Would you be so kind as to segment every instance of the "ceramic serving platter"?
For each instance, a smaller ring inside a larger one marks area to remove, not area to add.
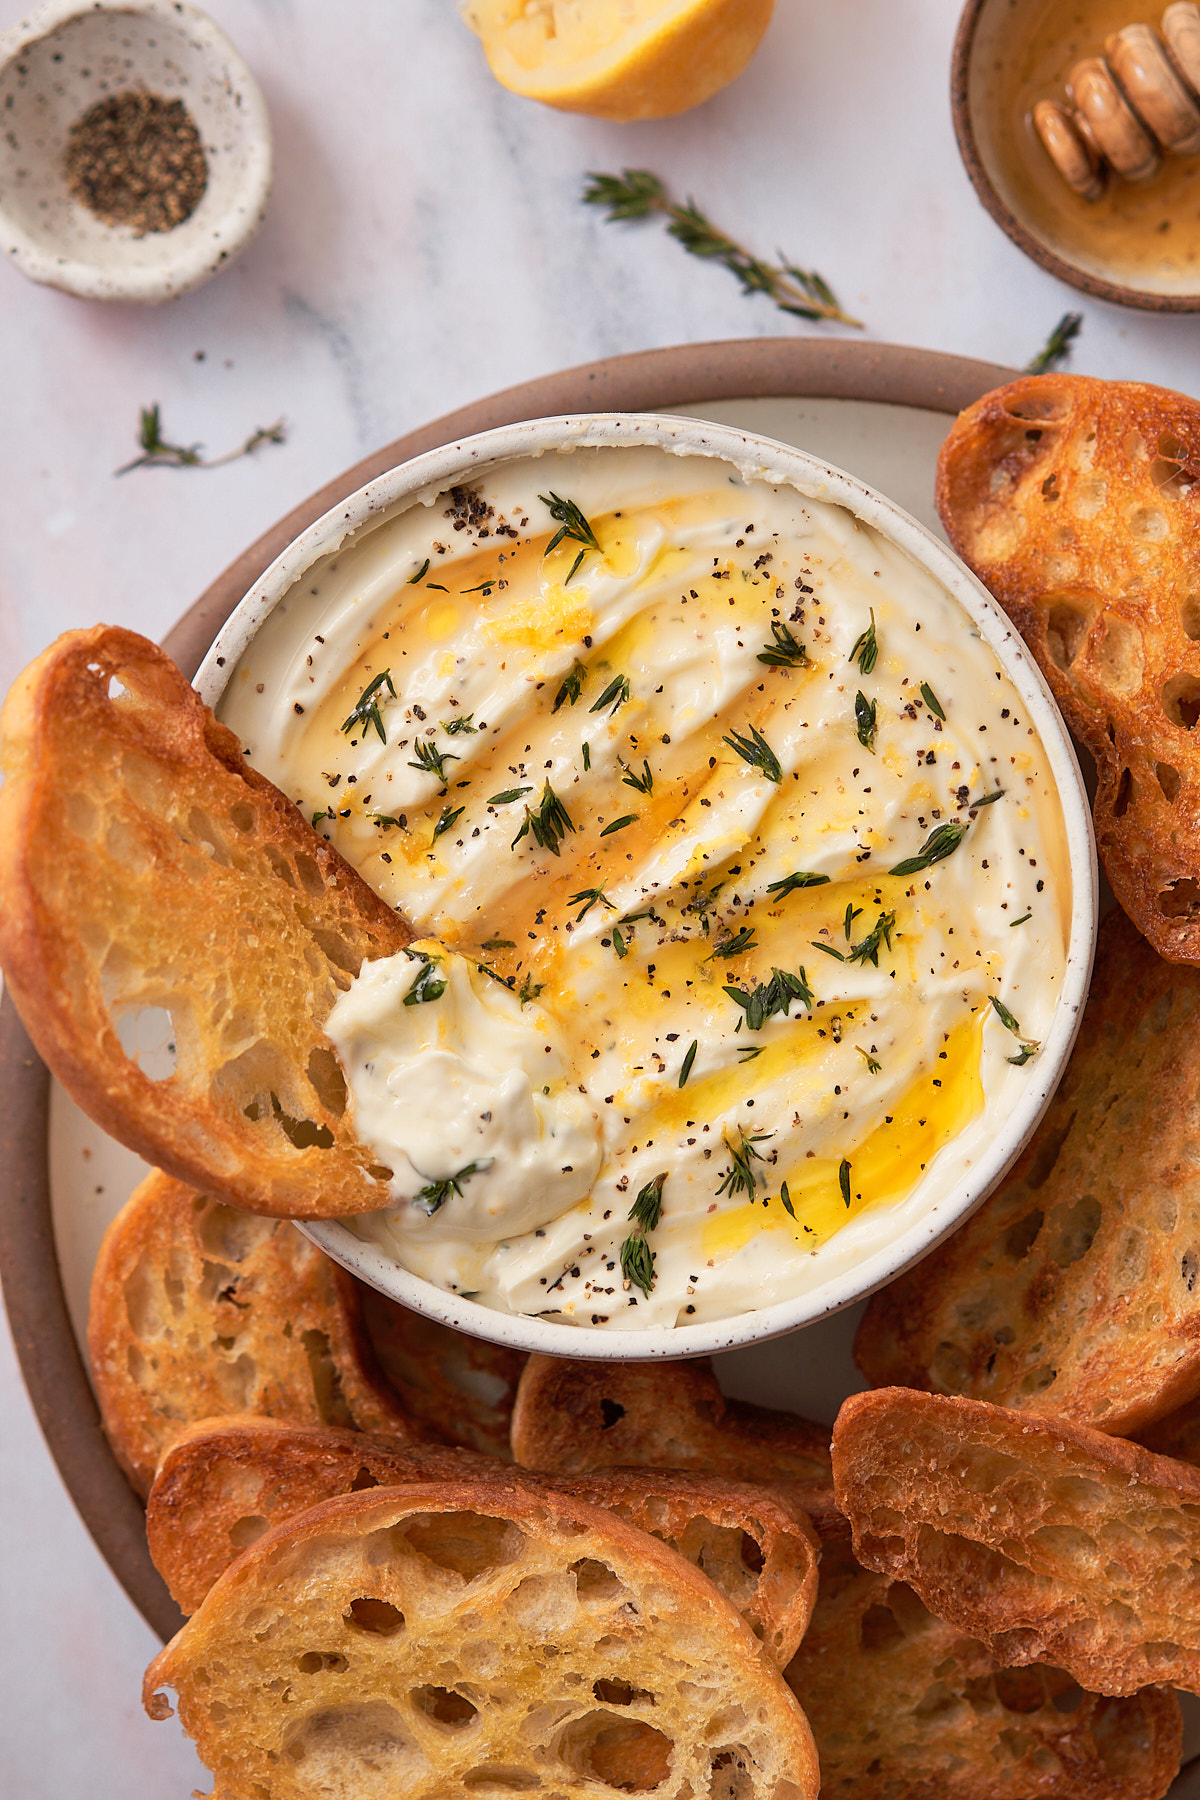
[[[383,471],[424,450],[500,424],[592,409],[673,412],[726,423],[779,439],[849,471],[940,534],[933,503],[934,460],[953,414],[1014,373],[999,366],[891,346],[769,339],[657,351],[588,365],[487,399],[388,446],[309,499],[250,548],[193,607],[166,639],[166,646],[190,676],[237,601],[289,541],[329,507]],[[82,1360],[89,1280],[102,1233],[143,1173],[143,1165],[86,1120],[44,1071],[7,1002],[0,1009],[0,1242],[0,1276],[25,1378],[52,1452],[76,1505],[117,1577],[154,1629],[167,1636],[180,1620],[146,1554],[141,1509],[105,1446]],[[863,1386],[849,1353],[861,1306],[782,1338],[722,1354],[714,1363],[725,1393],[831,1422],[843,1397]],[[1180,1778],[1172,1800],[1200,1800],[1200,1765]],[[1188,1754],[1200,1753],[1200,1722],[1186,1733]]]

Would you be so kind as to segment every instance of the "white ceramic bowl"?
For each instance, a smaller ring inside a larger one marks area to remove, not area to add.
[[[205,14],[182,0],[49,0],[0,37],[0,248],[26,276],[88,299],[158,303],[196,288],[242,250],[259,228],[271,186],[273,158],[270,125],[260,88],[230,42]],[[137,236],[129,226],[108,226],[70,195],[63,164],[68,132],[77,119],[99,99],[137,87],[183,102],[198,128],[208,164],[208,186],[194,213],[172,230]]]
[[[968,1215],[1001,1178],[1028,1141],[1057,1085],[1076,1035],[1090,977],[1097,915],[1097,874],[1090,813],[1077,761],[1056,706],[1021,639],[986,590],[943,544],[907,514],[859,481],[791,447],[723,425],[648,415],[603,414],[534,421],[497,429],[425,454],[383,475],[331,510],[291,544],[232,613],[197,674],[195,685],[206,702],[216,707],[240,657],[268,615],[318,561],[341,550],[355,534],[461,483],[470,483],[496,463],[577,447],[653,445],[675,454],[720,457],[744,478],[791,486],[803,495],[847,508],[933,575],[969,615],[1021,696],[1044,748],[1061,799],[1072,882],[1066,967],[1057,1009],[1019,1104],[994,1119],[994,1134],[985,1152],[966,1169],[949,1199],[933,1205],[881,1247],[800,1296],[716,1322],[628,1331],[562,1325],[534,1317],[509,1315],[453,1295],[419,1278],[338,1221],[300,1227],[339,1263],[394,1300],[474,1335],[523,1350],[606,1359],[680,1358],[726,1350],[794,1330],[856,1302],[919,1259]],[[940,1155],[953,1156],[953,1141]]]

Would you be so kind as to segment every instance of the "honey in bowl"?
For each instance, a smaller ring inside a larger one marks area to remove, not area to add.
[[[970,111],[980,154],[998,194],[1034,238],[1051,253],[1096,278],[1164,298],[1200,295],[1200,155],[1165,154],[1150,178],[1133,182],[1110,172],[1097,198],[1087,199],[1072,191],[1053,163],[1034,129],[1034,107],[1049,100],[1067,105],[1068,78],[1082,60],[1103,57],[1107,39],[1135,23],[1159,27],[1160,11],[1137,13],[1133,0],[1009,0],[1009,4],[984,6],[979,15],[969,71]]]

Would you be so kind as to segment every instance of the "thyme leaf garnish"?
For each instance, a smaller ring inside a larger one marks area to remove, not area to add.
[[[656,1228],[660,1221],[662,1209],[662,1193],[668,1171],[664,1171],[643,1186],[638,1193],[627,1217],[643,1231],[648,1233]]]
[[[996,789],[980,798],[968,803],[969,810],[976,810],[994,803],[1004,796],[1006,790]]]
[[[848,1210],[851,1204],[851,1198],[850,1179],[852,1166],[849,1159],[843,1158],[839,1167],[839,1184],[841,1195]]]
[[[822,951],[840,962],[846,962],[846,956],[837,948],[820,940],[810,940],[810,946]]]
[[[448,721],[441,721],[442,728],[447,734],[452,736],[464,733],[476,734],[478,730],[473,723],[473,712]]]
[[[543,990],[544,984],[534,982],[531,974],[527,972],[523,978],[517,995],[519,1002],[522,1007],[537,999]]]
[[[421,566],[415,574],[408,578],[407,585],[416,585],[420,583],[429,570],[431,565],[431,559],[427,556]]]
[[[501,938],[493,938],[483,942],[482,949],[492,952],[502,949],[516,948],[515,941]]]
[[[585,203],[604,207],[609,221],[640,220],[658,214],[668,220],[668,232],[688,253],[720,264],[736,277],[744,294],[765,293],[781,311],[809,320],[829,320],[860,328],[862,323],[842,310],[827,282],[817,272],[800,269],[777,252],[780,261],[773,265],[757,258],[713,225],[690,198],[684,205],[671,200],[662,180],[647,169],[626,169],[619,175],[591,171],[583,196]]]
[[[405,816],[394,816],[381,813],[375,813],[371,815],[373,824],[384,830],[398,828],[407,832],[407,822]],[[325,816],[332,816],[331,813]]]
[[[416,951],[406,948],[403,954],[411,960],[418,960],[422,966],[403,1001],[405,1007],[437,1000],[444,994],[448,979],[436,972],[440,964],[440,958],[423,951]]]
[[[790,1195],[787,1182],[785,1181],[781,1184],[780,1201],[788,1215],[794,1220],[796,1216],[793,1204]]]
[[[628,953],[628,946],[624,935],[618,926],[613,928],[613,943],[619,959],[624,959]]]
[[[844,918],[844,934],[847,942],[850,942],[852,926],[856,918],[862,914],[863,908],[855,908],[852,902],[847,902]]]
[[[871,932],[847,954],[846,960],[851,963],[859,962],[864,965],[868,962],[877,967],[881,945],[891,951],[891,934],[895,924],[896,916],[894,912],[881,913]]]
[[[870,752],[874,752],[877,729],[877,702],[873,700],[869,701],[860,689],[856,694],[855,705],[856,729],[858,740],[862,746]]]
[[[937,697],[927,682],[922,681],[919,690],[924,701],[929,710],[934,713],[937,718],[945,723],[946,715]]]
[[[325,820],[336,816],[332,808],[312,814],[311,825],[314,830],[319,824]]]
[[[778,667],[795,667],[807,663],[807,647],[797,640],[782,620],[772,620],[770,628],[774,642],[758,653],[756,660],[769,666]]]
[[[365,736],[367,729],[373,727],[382,743],[386,743],[386,735],[380,711],[380,691],[385,683],[391,697],[396,698],[396,691],[390,676],[390,670],[384,670],[374,677],[361,694],[352,712],[339,729],[346,735],[355,729],[361,727]]]
[[[471,1176],[491,1167],[493,1159],[488,1158],[481,1161],[472,1162],[460,1169],[453,1175],[441,1180],[433,1180],[412,1195],[412,1204],[431,1217],[453,1196],[462,1194],[462,1184]]]
[[[1028,922],[1033,916],[1031,911],[1029,911],[1021,917],[1009,922],[1010,929]]]
[[[655,1277],[655,1254],[644,1235],[637,1232],[626,1238],[620,1246],[620,1261],[623,1279],[630,1286],[636,1286],[648,1297],[653,1288]]]
[[[447,750],[439,751],[429,739],[420,739],[414,742],[414,758],[406,765],[422,771],[435,774],[444,784],[447,780],[445,763],[450,760],[462,760],[458,755]]]
[[[609,707],[611,717],[621,705],[629,700],[631,691],[629,679],[618,674],[606,687],[595,703],[589,709],[590,714],[600,712]]]
[[[851,651],[849,661],[858,663],[861,674],[869,675],[875,667],[878,654],[878,644],[873,609],[870,609],[870,623],[868,628],[860,634]]]
[[[531,786],[521,786],[504,790],[488,799],[486,805],[504,805],[511,804],[533,790]]]
[[[1018,1038],[1021,1047],[1017,1055],[1006,1059],[1010,1064],[1021,1067],[1034,1056],[1040,1047],[1040,1041],[1027,1038],[1022,1032],[1019,1022],[1007,1007],[996,996],[992,995],[988,997],[992,1006],[1004,1026]]]
[[[539,499],[546,505],[553,519],[559,523],[559,529],[548,542],[546,554],[550,554],[564,539],[576,542],[584,546],[576,557],[563,585],[569,585],[589,549],[602,554],[600,544],[589,522],[574,501],[564,499],[551,491],[550,496],[540,495]]]
[[[873,1074],[880,1072],[882,1065],[878,1059],[860,1046],[855,1046],[857,1052],[865,1061],[868,1071]]]
[[[756,1059],[763,1053],[765,1046],[743,1045],[735,1049],[742,1063],[746,1063]]]
[[[653,777],[646,759],[643,759],[643,771],[640,776],[625,763],[623,759],[618,758],[620,765],[625,772],[622,778],[622,783],[646,795],[651,795],[653,786]]]
[[[576,915],[576,923],[580,923],[595,904],[600,903],[612,910],[617,910],[615,904],[609,900],[602,886],[579,891],[570,897],[569,904],[574,905],[584,901],[580,912]]]
[[[794,974],[772,967],[771,979],[766,983],[760,983],[750,990],[731,985],[724,985],[724,991],[742,1011],[744,1020],[739,1020],[738,1027],[744,1022],[750,1031],[760,1030],[765,1021],[776,1014],[788,1015],[792,1001],[798,1001],[811,1012],[814,998],[803,968]]]
[[[591,767],[591,760],[590,745],[586,740],[582,744],[582,758],[583,768],[585,772],[589,772]]]
[[[1044,346],[1026,366],[1025,372],[1033,374],[1045,373],[1058,367],[1068,358],[1071,346],[1082,330],[1083,314],[1076,312],[1067,312],[1060,319],[1050,334]]]
[[[680,1069],[678,1079],[678,1087],[683,1088],[686,1084],[692,1069],[698,1049],[698,1040],[693,1040],[684,1056]]]
[[[729,959],[755,946],[755,928],[751,926],[743,926],[735,934],[716,946],[704,961],[710,961],[717,957]]]
[[[565,807],[547,780],[537,807],[532,809],[526,804],[524,822],[509,847],[514,848],[527,835],[532,835],[536,843],[557,857],[561,854],[560,845],[566,834],[575,832],[575,827]]]
[[[615,833],[625,828],[638,820],[639,815],[623,815],[606,826],[599,834],[602,838]]]
[[[924,871],[950,855],[957,849],[968,829],[968,823],[952,820],[939,825],[931,832],[917,855],[904,860],[890,869],[887,873],[897,876],[907,876]]]
[[[115,471],[120,476],[141,466],[161,466],[215,468],[253,454],[265,443],[283,444],[286,440],[286,427],[283,418],[268,428],[257,428],[236,449],[215,458],[207,459],[201,456],[202,444],[182,446],[169,443],[162,436],[160,407],[158,403],[140,409],[138,438],[141,454]]]
[[[733,1143],[727,1130],[723,1133],[724,1142],[732,1160],[732,1166],[722,1172],[722,1179],[716,1191],[718,1198],[727,1192],[731,1197],[743,1192],[753,1195],[759,1177],[752,1165],[754,1161],[764,1162],[762,1155],[754,1146],[774,1136],[774,1132],[762,1132],[747,1134],[744,1128],[738,1127],[738,1144]],[[766,1186],[765,1176],[761,1179]]]
[[[443,808],[438,820],[434,827],[431,841],[435,841],[444,833],[450,830],[462,815],[465,809],[461,806],[453,809],[447,806]]]
[[[768,884],[766,892],[778,895],[781,899],[792,892],[807,888],[828,884],[831,879],[828,875],[797,871],[778,881]]]
[[[573,707],[579,699],[587,671],[584,664],[576,659],[564,678],[557,691],[551,711],[556,712],[567,702]]]
[[[782,782],[783,772],[778,758],[757,728],[751,723],[749,737],[735,731],[723,737],[722,741],[736,752],[747,764],[758,769],[769,780],[777,784]]]

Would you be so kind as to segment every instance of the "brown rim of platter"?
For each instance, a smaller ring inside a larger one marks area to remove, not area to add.
[[[957,29],[951,64],[951,108],[956,139],[965,170],[984,208],[1016,246],[1045,270],[1078,290],[1120,306],[1162,313],[1192,313],[1200,311],[1200,294],[1162,294],[1127,286],[1093,274],[1062,258],[1034,236],[998,192],[985,165],[976,138],[969,97],[970,71],[977,31],[985,10],[997,0],[967,0]]]
[[[502,425],[539,417],[594,411],[651,411],[693,403],[762,398],[826,398],[880,402],[954,414],[1015,374],[1004,366],[902,346],[809,338],[764,338],[675,347],[604,359],[505,390],[409,433],[349,469],[293,509],[222,573],[165,637],[164,646],[190,678],[234,606],[289,542],[325,511],[379,474],[427,450]],[[143,1508],[111,1455],[67,1309],[53,1229],[48,1158],[49,1077],[6,994],[0,1004],[0,1278],[20,1367],[47,1443],[76,1508],[112,1571],[150,1626],[165,1640],[184,1622],[148,1555]]]

